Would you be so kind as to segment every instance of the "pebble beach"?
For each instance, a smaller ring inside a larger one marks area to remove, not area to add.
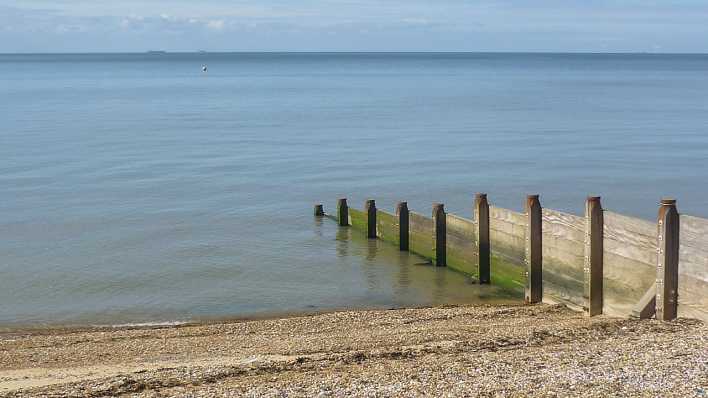
[[[604,316],[590,318],[559,305],[526,306],[468,306],[341,312],[283,318],[155,327],[24,330],[0,331],[0,397],[202,397],[235,396],[298,397],[383,396],[576,397],[638,396],[647,397],[708,397],[708,327],[699,321],[683,319],[670,322],[612,318]]]

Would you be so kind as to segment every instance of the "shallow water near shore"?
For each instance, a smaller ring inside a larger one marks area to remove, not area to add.
[[[682,213],[708,217],[708,191],[705,162],[708,151],[708,55],[546,54],[130,54],[108,55],[0,55],[0,232],[0,325],[107,324],[180,321],[347,308],[380,308],[457,303],[482,303],[515,300],[495,287],[479,287],[461,274],[420,264],[423,260],[382,243],[359,238],[329,222],[312,218],[312,204],[321,201],[332,212],[337,197],[348,196],[350,205],[361,208],[366,198],[376,198],[378,207],[391,211],[397,200],[408,200],[410,209],[429,215],[431,202],[444,202],[448,210],[469,218],[475,191],[487,192],[494,205],[520,210],[526,193],[541,193],[542,205],[579,214],[586,194],[602,194],[605,208],[651,220],[660,196],[675,196]]]

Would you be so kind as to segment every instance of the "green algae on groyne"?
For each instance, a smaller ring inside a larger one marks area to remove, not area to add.
[[[446,213],[442,204],[434,204],[430,217],[408,210],[406,201],[398,203],[395,214],[377,209],[374,199],[367,200],[363,211],[350,208],[345,199],[339,199],[336,219],[340,226],[350,226],[370,238],[377,238],[423,257],[435,266],[444,266],[470,276],[480,284],[490,283],[511,292],[523,293],[525,302],[534,303],[542,301],[559,302],[592,315],[605,314],[621,316],[654,317],[669,320],[682,316],[708,320],[708,220],[679,214],[674,199],[662,199],[656,223],[617,214],[602,209],[599,196],[587,197],[585,217],[542,208],[538,195],[527,195],[524,213],[489,205],[486,194],[477,194],[472,219]],[[680,224],[686,232],[679,235]]]

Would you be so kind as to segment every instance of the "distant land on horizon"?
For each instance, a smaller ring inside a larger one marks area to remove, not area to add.
[[[268,50],[260,51],[241,50],[227,51],[211,51],[205,50],[183,51],[157,50],[146,50],[148,51],[104,52],[96,52],[92,51],[82,52],[0,52],[0,55],[79,55],[108,54],[112,55],[131,54],[152,54],[156,55],[171,54],[541,54],[546,54],[550,55],[557,54],[600,55],[708,55],[708,52],[661,52],[639,51],[608,51],[604,52],[592,51],[400,51],[396,50],[388,51],[373,50],[369,51],[365,50],[357,51],[320,51],[316,50],[308,51],[272,51]]]

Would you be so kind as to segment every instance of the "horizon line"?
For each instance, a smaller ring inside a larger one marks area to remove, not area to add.
[[[708,52],[667,52],[645,51],[430,51],[424,50],[420,51],[380,50],[353,50],[349,51],[327,50],[218,50],[214,51],[202,50],[181,51],[159,50],[145,50],[139,51],[119,51],[53,52],[0,52],[0,55],[116,55],[149,54],[159,55],[160,54],[549,54],[608,55],[708,55]]]

